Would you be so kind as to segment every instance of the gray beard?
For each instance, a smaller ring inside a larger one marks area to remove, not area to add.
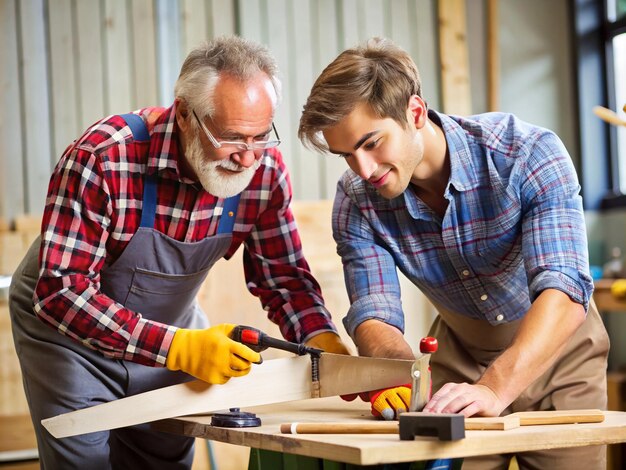
[[[214,161],[206,161],[206,157],[197,135],[190,140],[185,149],[185,156],[189,165],[195,173],[205,191],[214,196],[221,198],[228,198],[240,193],[246,189],[260,165],[262,160],[257,159],[251,167],[244,168],[229,159]],[[237,173],[226,173],[220,170],[220,168],[239,172]]]

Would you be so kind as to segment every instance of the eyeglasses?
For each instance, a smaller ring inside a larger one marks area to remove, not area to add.
[[[218,141],[211,133],[200,118],[196,114],[195,110],[192,110],[193,114],[209,140],[213,146],[217,149],[229,147],[233,147],[237,149],[237,151],[248,151],[263,150],[277,147],[281,142],[273,121],[272,123],[272,129],[276,137],[276,140],[256,141],[250,144],[242,141]]]

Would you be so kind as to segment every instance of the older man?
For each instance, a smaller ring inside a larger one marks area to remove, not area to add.
[[[44,468],[171,468],[192,465],[193,439],[158,434],[142,426],[55,440],[40,426],[40,419],[198,377],[215,385],[248,373],[259,354],[229,338],[233,325],[224,323],[207,329],[207,320],[194,298],[212,265],[220,258],[229,258],[243,244],[246,283],[287,339],[335,352],[347,352],[324,305],[319,286],[305,261],[290,208],[292,194],[288,174],[277,146],[280,142],[273,120],[281,89],[275,61],[264,47],[236,37],[218,39],[193,50],[186,59],[175,87],[175,103],[169,108],[147,108],[125,115],[108,117],[94,124],[65,151],[51,177],[40,242],[34,245],[13,278],[10,303],[15,341],[22,368],[26,393],[37,435],[41,462]]]

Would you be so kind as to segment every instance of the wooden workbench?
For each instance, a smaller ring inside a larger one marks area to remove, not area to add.
[[[327,398],[301,401],[246,409],[255,413],[262,419],[262,426],[254,428],[217,428],[210,425],[211,417],[206,415],[175,418],[152,423],[154,428],[163,431],[214,440],[254,448],[312,457],[358,465],[369,465],[516,452],[533,450],[606,444],[626,442],[626,413],[608,411],[604,423],[564,425],[528,426],[506,431],[466,431],[466,439],[445,442],[429,437],[420,437],[413,441],[400,441],[398,435],[291,435],[279,434],[280,423],[297,422],[349,422],[373,420],[370,414],[369,405],[359,401],[346,402],[337,397]]]

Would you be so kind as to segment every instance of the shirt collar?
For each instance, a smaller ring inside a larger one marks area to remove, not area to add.
[[[168,108],[145,108],[144,115],[149,127],[152,122],[152,127],[149,156],[148,161],[148,172],[172,179],[176,179],[184,183],[193,183],[193,181],[182,175],[179,162],[181,158],[184,158],[184,154],[180,151],[178,134],[179,130],[175,120],[176,112],[176,105],[174,104]]]
[[[448,194],[451,185],[457,190],[462,191],[470,190],[480,185],[477,175],[476,168],[473,162],[471,149],[468,143],[468,130],[461,125],[463,119],[458,117],[441,114],[433,110],[429,110],[428,113],[430,119],[442,128],[447,144],[447,149],[450,158],[451,172],[449,182],[445,192]]]

